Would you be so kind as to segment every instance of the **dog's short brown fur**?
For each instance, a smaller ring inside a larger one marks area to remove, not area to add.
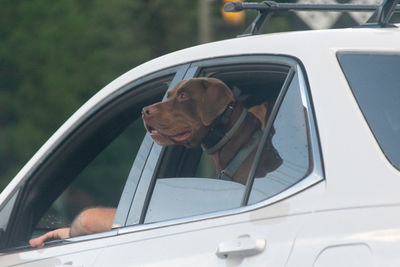
[[[211,124],[224,112],[227,107],[234,99],[232,92],[222,81],[214,78],[193,78],[193,79],[181,81],[171,90],[168,93],[166,101],[153,104],[144,108],[142,112],[142,115],[146,129],[150,132],[152,138],[160,145],[183,145],[190,148],[199,146],[207,134]],[[219,150],[211,155],[217,172],[223,170],[234,157],[239,150],[253,142],[252,133],[261,127],[264,128],[267,118],[267,108],[265,104],[250,109],[244,121],[233,135],[231,139]],[[245,184],[248,173],[256,151],[256,148],[240,166],[232,180]],[[227,131],[232,127],[244,108],[240,102],[235,106],[230,120],[226,127],[225,131]]]

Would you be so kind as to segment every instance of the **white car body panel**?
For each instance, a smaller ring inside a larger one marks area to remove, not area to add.
[[[119,236],[112,236],[110,231],[106,238],[92,239],[62,246],[49,247],[36,250],[0,256],[1,262],[5,266],[12,266],[23,263],[27,266],[52,266],[53,262],[62,264],[69,263],[79,266],[208,266],[225,266],[227,261],[216,256],[217,247],[221,242],[234,240],[240,236],[246,235],[266,241],[266,248],[262,253],[245,259],[245,265],[258,266],[257,262],[266,262],[274,266],[284,266],[291,251],[295,237],[303,226],[303,222],[313,213],[310,212],[322,196],[325,190],[325,183],[321,182],[310,189],[274,205],[261,208],[248,212],[244,212],[230,216],[223,216],[211,219],[171,225],[162,222],[152,224],[127,227],[119,230]],[[241,257],[233,260],[229,260],[230,264],[236,264],[242,262]],[[69,239],[72,241],[80,238],[81,237]],[[192,242],[197,240],[202,242]]]
[[[97,259],[95,266],[110,266],[111,263],[115,263],[119,266],[145,265],[158,266],[232,266],[240,264],[244,266],[284,266],[291,251],[295,237],[303,226],[303,222],[312,214],[308,211],[323,194],[325,188],[323,182],[306,191],[276,204],[248,212],[206,220],[201,220],[189,223],[161,227],[157,229],[157,222],[152,231],[140,231],[140,227],[133,227],[119,231],[121,235],[115,238],[111,238],[110,242]],[[216,256],[218,245],[226,241],[235,240],[241,236],[248,236],[252,238],[266,240],[266,249],[260,254],[248,257],[235,257],[231,259],[222,259]],[[130,256],[116,258],[110,256],[119,253]],[[152,229],[150,224],[147,228]]]
[[[80,242],[68,244],[61,246],[57,246],[34,250],[18,253],[2,256],[0,253],[0,260],[1,266],[33,266],[42,267],[65,266],[92,266],[99,253],[104,245],[101,239],[95,239],[85,242]]]
[[[236,214],[185,222],[173,225],[162,223],[134,226],[121,229],[118,236],[88,240],[62,246],[58,246],[12,254],[0,255],[0,265],[9,266],[20,264],[24,266],[52,266],[64,264],[83,266],[230,266],[342,266],[351,263],[355,266],[400,266],[400,257],[394,257],[400,250],[400,198],[398,192],[400,185],[400,172],[388,162],[365,121],[338,63],[336,56],[336,51],[366,51],[400,53],[400,32],[399,28],[367,29],[354,29],[284,33],[248,37],[207,44],[172,53],[146,63],[128,72],[109,84],[86,103],[60,128],[32,158],[0,195],[1,205],[30,171],[79,119],[109,95],[128,83],[145,75],[173,66],[208,58],[242,55],[263,54],[287,55],[298,59],[304,67],[311,93],[323,159],[325,180],[310,188],[274,204],[252,210],[251,206]],[[245,258],[223,259],[216,256],[217,246],[222,242],[235,239],[244,235],[266,240],[266,248],[261,254]]]
[[[354,266],[358,267],[367,266],[379,266],[392,267],[399,266],[399,258],[393,256],[399,251],[400,231],[399,227],[400,221],[399,213],[400,209],[398,206],[387,206],[385,207],[369,207],[315,212],[310,218],[310,224],[305,223],[305,226],[297,238],[294,248],[287,266]],[[326,265],[329,258],[329,265]]]

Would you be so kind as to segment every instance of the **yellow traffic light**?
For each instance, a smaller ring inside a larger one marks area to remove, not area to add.
[[[245,12],[224,12],[223,7],[222,9],[222,15],[225,22],[236,25],[243,23],[245,14]],[[243,0],[223,0],[223,6],[227,3],[230,2],[238,1],[243,2]]]

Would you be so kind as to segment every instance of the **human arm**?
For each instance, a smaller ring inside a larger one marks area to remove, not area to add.
[[[40,248],[44,246],[44,242],[50,240],[55,240],[68,238],[82,235],[91,234],[107,231],[111,230],[116,210],[115,208],[91,208],[81,212],[74,220],[69,228],[60,228],[49,232],[43,235],[33,239],[29,241],[31,246]]]
[[[111,230],[116,210],[115,208],[92,208],[83,211],[75,218],[71,225],[70,230],[70,236],[73,237],[82,235],[91,234],[107,231]]]

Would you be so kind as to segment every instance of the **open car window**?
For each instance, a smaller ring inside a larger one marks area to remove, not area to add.
[[[200,63],[195,72],[197,77],[212,77],[223,81],[232,90],[240,91],[240,100],[246,108],[250,110],[256,106],[268,104],[268,119],[262,132],[250,170],[240,182],[222,178],[209,155],[200,147],[189,149],[182,146],[169,146],[162,148],[157,145],[152,150],[161,152],[156,164],[152,164],[149,168],[154,168],[154,173],[141,179],[148,179],[149,190],[144,201],[144,210],[135,212],[142,216],[133,216],[128,224],[151,223],[180,218],[186,218],[198,215],[214,214],[218,212],[231,210],[252,205],[258,203],[265,203],[269,200],[276,201],[283,192],[287,192],[292,189],[291,194],[322,179],[316,130],[314,124],[311,111],[311,104],[301,69],[293,60],[283,61],[272,60],[264,64],[258,59],[253,62],[229,62],[219,65],[212,64],[203,66]],[[313,177],[307,182],[302,182],[300,186],[295,186],[309,176]],[[319,172],[317,178],[311,174],[315,169]],[[250,61],[255,58],[247,57]]]

